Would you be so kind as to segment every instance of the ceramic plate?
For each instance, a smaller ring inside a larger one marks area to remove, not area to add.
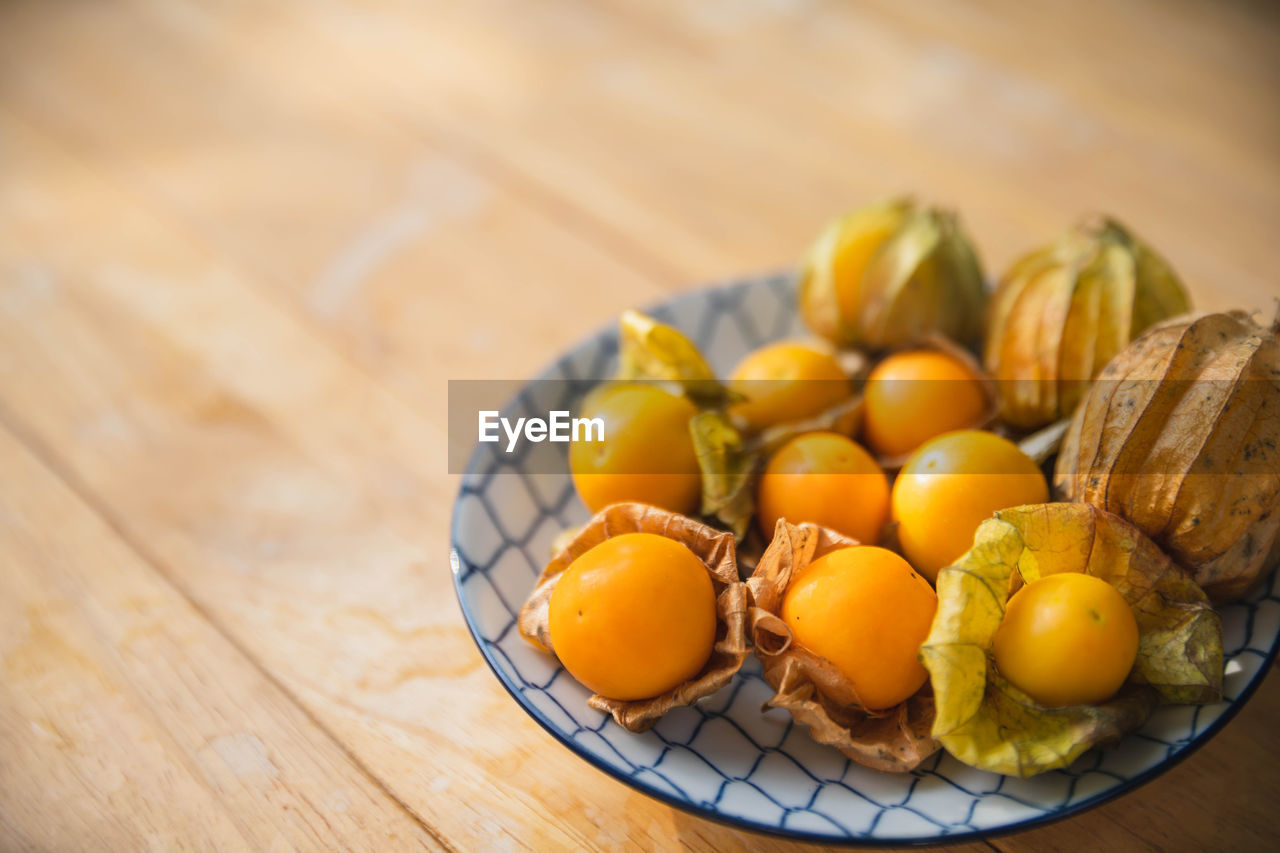
[[[1214,735],[1254,692],[1276,655],[1280,628],[1280,591],[1274,574],[1248,601],[1222,608],[1226,654],[1225,701],[1214,705],[1165,707],[1113,749],[1089,751],[1068,769],[1021,780],[972,769],[941,752],[907,775],[885,774],[856,765],[834,749],[817,744],[781,710],[760,711],[771,692],[752,657],[729,686],[695,706],[676,709],[645,734],[631,734],[585,704],[589,692],[566,674],[553,657],[533,649],[515,630],[515,616],[547,559],[552,538],[564,528],[584,522],[589,515],[572,491],[563,444],[527,444],[508,456],[498,444],[476,444],[454,508],[451,561],[456,590],[466,621],[485,659],[519,706],[577,755],[626,784],[668,804],[736,827],[816,842],[883,845],[929,843],[1021,829],[1076,813],[1134,788],[1164,772]],[[793,281],[781,274],[699,291],[654,308],[650,313],[690,335],[722,375],[752,348],[780,338],[804,334],[796,314]],[[617,332],[612,328],[599,332],[550,366],[539,378],[557,381],[529,383],[509,404],[509,411],[525,416],[574,405],[598,378],[612,376],[617,356]]]

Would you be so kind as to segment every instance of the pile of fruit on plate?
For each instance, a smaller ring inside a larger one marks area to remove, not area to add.
[[[786,709],[815,739],[876,770],[909,771],[940,748],[975,767],[1022,777],[1065,766],[1090,747],[1114,743],[1161,704],[1217,702],[1223,679],[1223,630],[1214,606],[1246,595],[1280,556],[1280,346],[1277,326],[1243,312],[1195,314],[1177,276],[1157,253],[1111,219],[1081,225],[1017,261],[990,293],[970,243],[953,215],[895,200],[842,217],[819,236],[803,265],[798,309],[815,338],[772,343],[747,355],[726,379],[718,378],[693,343],[677,330],[631,310],[621,316],[619,375],[591,391],[579,414],[604,422],[604,439],[573,443],[568,460],[577,493],[595,515],[584,527],[564,532],[520,613],[519,631],[594,693],[589,702],[635,732],[725,686],[753,653],[774,693],[767,705]]]

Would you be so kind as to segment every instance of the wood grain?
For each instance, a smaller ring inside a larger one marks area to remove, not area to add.
[[[444,558],[455,479],[444,473],[446,380],[519,377],[626,308],[714,278],[791,264],[826,217],[870,198],[907,189],[960,209],[992,270],[1097,206],[1122,215],[1170,256],[1204,307],[1262,306],[1277,293],[1271,224],[1280,212],[1280,111],[1274,110],[1280,37],[1274,8],[1145,2],[1080,11],[1077,4],[848,4],[795,2],[607,3],[218,2],[194,5],[135,0],[113,4],[11,2],[0,7],[0,426],[1,659],[17,668],[0,687],[0,846],[23,848],[433,846],[467,849],[796,849],[796,845],[737,832],[663,807],[587,767],[522,715],[484,667],[459,618]],[[1109,849],[1264,848],[1280,827],[1261,792],[1280,783],[1274,718],[1280,687],[1273,677],[1223,735],[1161,779],[1086,816],[967,849],[1076,849],[1100,838]],[[52,719],[74,749],[31,721]]]
[[[339,845],[352,850],[442,847],[268,678],[7,431],[0,431],[0,467],[6,478],[0,498],[0,674],[0,836],[6,848],[77,849],[184,848],[193,842],[225,850]]]
[[[679,828],[683,817],[587,767],[517,711],[484,667],[459,618],[449,583],[444,535],[430,527],[452,496],[422,451],[432,428],[391,396],[368,387],[366,377],[201,253],[40,137],[7,121],[3,145],[26,174],[63,176],[49,197],[75,200],[54,222],[75,224],[73,209],[101,224],[78,243],[85,268],[49,264],[25,273],[16,259],[31,250],[49,258],[62,236],[27,219],[3,218],[0,263],[22,274],[0,313],[0,332],[14,368],[2,374],[11,420],[44,446],[61,448],[59,460],[108,515],[228,634],[238,639],[314,718],[365,764],[416,817],[460,849],[503,843],[533,849],[664,845],[679,834],[692,849],[721,849],[746,843],[742,834],[699,821],[695,831]],[[132,240],[166,248],[142,276],[124,260]],[[757,849],[784,849],[778,842],[750,839]]]

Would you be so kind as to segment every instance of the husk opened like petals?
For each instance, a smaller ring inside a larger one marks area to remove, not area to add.
[[[739,581],[733,536],[680,515],[644,504],[620,503],[604,508],[568,540],[547,565],[519,614],[518,629],[524,638],[541,649],[554,652],[550,624],[550,602],[556,584],[576,559],[608,539],[628,533],[653,533],[683,544],[703,563],[712,580],[716,596],[716,635],[710,658],[696,676],[652,698],[626,701],[593,694],[588,700],[591,707],[612,715],[619,725],[636,732],[647,730],[672,708],[693,703],[727,685],[748,655],[746,624],[748,594],[746,585]]]
[[[1206,703],[1220,700],[1223,674],[1222,623],[1202,590],[1154,544],[1124,520],[1089,505],[1060,503],[1025,506],[1000,511],[978,528],[972,549],[937,577],[939,608],[920,657],[931,675],[937,711],[932,733],[949,753],[977,768],[1024,777],[1066,766],[1091,747],[1111,744],[1143,723],[1159,703]],[[992,642],[1010,596],[1023,585],[1057,572],[1083,572],[1111,583],[1131,607],[1140,632],[1137,658],[1126,683],[1112,699],[1095,706],[1042,707],[999,674],[992,659]]]

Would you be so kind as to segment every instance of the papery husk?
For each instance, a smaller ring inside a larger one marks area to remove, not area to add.
[[[702,478],[700,514],[724,524],[740,539],[745,535],[753,511],[752,474],[757,464],[756,454],[744,448],[740,433],[732,425],[721,407],[741,397],[719,381],[695,344],[677,330],[636,311],[627,309],[619,319],[620,362],[616,380],[672,383],[703,410],[690,421],[690,430]]]
[[[1054,243],[1018,259],[1000,282],[990,302],[984,344],[984,363],[1000,384],[1003,421],[1021,430],[1034,429],[1071,414],[1089,386],[1090,380],[1129,342],[1152,324],[1191,309],[1188,294],[1167,263],[1113,219],[1083,224],[1060,236]]]
[[[939,333],[966,345],[977,341],[987,294],[976,254],[953,213],[924,208],[906,198],[872,205],[842,217],[827,227],[807,254],[803,267],[799,297],[802,316],[813,331],[837,344],[881,350],[901,349],[918,343],[931,333]],[[878,241],[864,265],[851,266],[843,261],[850,246],[870,239]]]
[[[740,432],[723,411],[704,411],[691,419],[690,426],[695,452],[702,475],[702,499],[700,515],[713,518],[728,527],[738,541],[745,537],[754,513],[754,480],[760,466],[760,453],[745,442]]]
[[[1206,703],[1220,700],[1223,674],[1223,644],[1220,618],[1189,574],[1126,521],[1089,505],[1057,503],[1003,509],[977,529],[973,548],[937,576],[939,607],[929,636],[921,649],[921,660],[930,672],[937,709],[932,733],[957,759],[984,770],[1024,777],[1067,766],[1090,747],[1114,744],[1123,734],[1140,726],[1158,703]],[[1127,681],[1115,697],[1098,705],[1045,709],[1001,676],[992,660],[992,642],[1009,598],[1022,585],[1054,572],[1084,572],[1109,582],[1131,606],[1140,631],[1137,658]]]
[[[787,709],[795,721],[807,726],[813,739],[835,747],[857,763],[887,772],[909,772],[939,748],[930,734],[934,714],[933,699],[927,684],[911,698],[890,710],[871,712],[862,705],[851,681],[835,669],[827,660],[791,644],[791,633],[779,614],[786,590],[793,579],[814,560],[833,551],[857,545],[857,541],[829,529],[809,523],[793,525],[780,518],[772,540],[747,583],[753,599],[747,618],[756,656],[762,662],[764,678],[777,691],[765,706]]]
[[[737,398],[717,377],[697,347],[682,332],[629,308],[619,318],[619,362],[618,379],[670,382],[677,385],[698,406],[720,406]]]
[[[632,309],[622,313],[619,323],[620,364],[615,383],[600,386],[590,394],[605,394],[618,383],[640,381],[671,385],[703,409],[689,423],[702,478],[700,515],[730,529],[740,543],[748,534],[754,511],[754,484],[758,474],[768,456],[789,439],[805,432],[828,430],[848,435],[854,433],[861,418],[861,397],[852,393],[847,399],[811,417],[780,423],[753,435],[744,430],[724,408],[743,397],[718,380],[695,344],[680,332]],[[861,379],[870,365],[866,356],[856,350],[833,353],[851,381]]]
[[[755,488],[758,475],[771,455],[793,438],[809,432],[830,431],[848,435],[854,432],[861,417],[862,395],[854,395],[811,418],[778,424],[754,435],[744,435],[729,414],[721,410],[704,411],[691,420],[690,427],[696,454],[702,475],[702,501],[700,514],[729,527],[740,544],[749,531],[755,510]]]
[[[550,556],[553,557],[566,548],[581,531],[583,529],[580,525],[566,528],[560,531],[553,539],[550,546],[549,551]]]
[[[749,596],[747,585],[739,581],[733,536],[686,517],[657,507],[638,503],[617,503],[602,509],[550,560],[521,609],[517,627],[523,637],[537,647],[554,653],[549,624],[549,605],[555,585],[576,558],[610,538],[629,533],[652,533],[684,544],[702,561],[711,577],[716,593],[717,627],[715,645],[707,663],[696,677],[658,696],[642,700],[624,701],[593,694],[587,701],[592,708],[612,715],[618,724],[635,733],[649,729],[666,712],[677,706],[689,705],[725,686],[740,668],[748,653],[746,624]]]
[[[1091,503],[1128,519],[1189,570],[1215,603],[1230,601],[1245,595],[1280,557],[1280,324],[1267,329],[1241,312],[1183,316],[1158,324],[1109,362],[1075,414],[1056,462],[1054,487],[1065,499]]]

